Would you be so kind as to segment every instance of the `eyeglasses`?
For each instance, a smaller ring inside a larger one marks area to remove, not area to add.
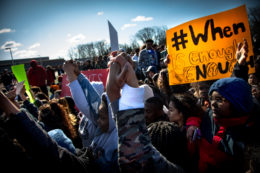
[[[212,97],[211,95],[209,98],[210,102],[213,102],[214,101],[218,103],[222,103],[226,101],[226,99],[220,96]]]

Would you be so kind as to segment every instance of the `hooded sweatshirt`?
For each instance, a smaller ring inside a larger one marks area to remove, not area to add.
[[[45,81],[47,80],[47,75],[46,71],[42,66],[37,64],[37,61],[33,60],[30,63],[31,67],[29,69],[27,73],[28,80],[30,85],[33,86],[40,86],[38,87],[44,86],[46,85]]]
[[[79,127],[79,131],[82,137],[84,147],[92,147],[95,155],[97,159],[97,163],[100,165],[102,172],[110,172],[114,171],[115,166],[117,162],[117,150],[118,140],[117,131],[116,127],[115,122],[112,117],[112,113],[109,106],[108,108],[109,126],[107,133],[103,133],[99,127],[97,122],[98,116],[98,108],[101,102],[101,98],[95,89],[84,75],[80,74],[77,79],[69,84],[70,89],[74,100],[79,110],[83,113],[83,117],[80,123]],[[108,96],[106,96],[108,103],[109,104]]]

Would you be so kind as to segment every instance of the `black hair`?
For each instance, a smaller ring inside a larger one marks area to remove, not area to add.
[[[181,131],[177,124],[171,122],[163,121],[158,121],[160,122],[151,123],[148,127],[148,131],[151,138],[151,141],[154,147],[165,157],[171,162],[177,164],[183,168],[185,168],[187,163],[188,154],[187,147],[187,143],[185,135],[185,133]]]
[[[154,96],[155,97],[151,97],[146,100],[145,103],[149,103],[153,104],[160,110],[164,109],[163,108],[163,100],[162,102],[161,98]]]
[[[72,97],[70,96],[66,96],[63,98],[65,98],[68,104],[70,112],[74,114],[75,115],[79,114],[78,113],[78,112],[75,108],[75,103]]]
[[[152,39],[148,39],[144,42],[147,43],[152,43],[152,45],[154,41]]]
[[[176,109],[178,109],[178,111],[183,113],[184,119],[184,123],[185,123],[188,117],[193,116],[202,116],[203,112],[202,108],[201,107],[197,105],[197,99],[193,95],[186,93],[182,93],[184,94],[175,94],[170,97],[170,101],[168,102],[173,102]]]
[[[99,110],[101,107],[100,106],[104,107],[108,114],[109,114],[108,109],[108,103],[106,93],[104,92],[101,96],[101,102],[99,106]]]

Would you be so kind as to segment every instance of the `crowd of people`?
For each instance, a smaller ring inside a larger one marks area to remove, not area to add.
[[[259,58],[255,58],[256,73],[248,75],[248,67],[246,63],[248,49],[247,40],[239,44],[236,56],[237,60],[231,77],[210,81],[205,81],[182,85],[169,86],[167,65],[170,61],[167,57],[165,46],[157,47],[153,45],[153,40],[148,39],[144,45],[130,54],[123,50],[112,52],[101,61],[100,68],[108,68],[109,70],[106,86],[101,82],[90,82],[88,78],[81,73],[82,70],[93,69],[90,61],[80,63],[71,60],[64,63],[63,68],[58,70],[55,76],[55,71],[51,66],[43,67],[34,60],[31,61],[27,74],[34,102],[30,102],[24,86],[20,88],[14,83],[14,77],[6,70],[0,78],[4,86],[0,93],[0,138],[1,142],[0,153],[2,170],[15,171],[43,172],[51,171],[104,172],[173,172],[202,173],[227,172],[241,172],[254,173],[260,171],[260,110],[260,97]],[[71,96],[61,97],[62,84],[62,73],[66,73]]]

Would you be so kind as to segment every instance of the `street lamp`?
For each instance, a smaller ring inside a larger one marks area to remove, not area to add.
[[[10,53],[12,61],[12,65],[14,65],[14,62],[12,52],[11,47],[6,48],[4,49],[7,50],[9,49],[10,51]]]

